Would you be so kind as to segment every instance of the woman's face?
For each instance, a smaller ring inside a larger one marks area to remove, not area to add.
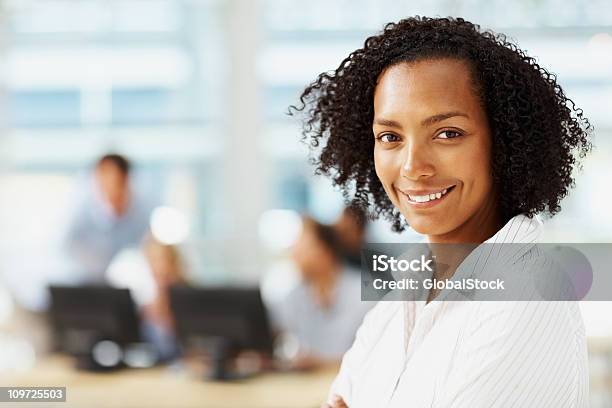
[[[401,63],[390,67],[381,74],[375,91],[373,132],[375,139],[374,157],[376,172],[390,199],[401,212],[413,229],[429,236],[431,242],[481,242],[497,230],[498,222],[490,161],[491,153],[491,136],[486,114],[477,95],[467,62],[451,59],[436,59],[409,63]]]
[[[145,248],[145,253],[154,279],[157,284],[161,286],[167,286],[181,282],[181,274],[174,249],[165,246],[156,241],[148,242]]]
[[[323,275],[327,275],[333,271],[335,264],[335,256],[331,249],[318,237],[314,226],[306,220],[302,225],[302,231],[298,239],[292,247],[292,257],[300,271],[303,278],[308,281],[319,278]]]

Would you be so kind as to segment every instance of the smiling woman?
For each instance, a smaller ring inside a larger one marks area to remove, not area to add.
[[[313,148],[318,171],[331,177],[352,200],[353,207],[373,217],[385,216],[399,232],[408,225],[426,236],[430,243],[521,243],[519,251],[492,251],[482,244],[477,250],[484,255],[483,275],[506,269],[537,272],[545,260],[535,244],[543,227],[536,214],[546,212],[554,216],[573,183],[572,173],[578,159],[590,152],[590,124],[557,83],[555,77],[503,37],[462,19],[415,17],[387,25],[381,34],[366,39],[364,47],[351,53],[334,72],[321,74],[301,95],[301,104],[290,111],[305,114],[304,135]],[[438,289],[431,287],[426,300],[381,302],[367,315],[333,385],[327,407],[436,407],[475,408],[517,406],[526,407],[582,407],[588,405],[588,368],[584,329],[578,306],[571,302],[546,302],[536,296],[529,302],[437,301]],[[432,275],[441,281],[452,277],[456,268]],[[431,246],[431,251],[440,259],[444,256]]]
[[[419,232],[428,234],[431,242],[481,242],[501,228],[501,220],[497,210],[490,159],[491,155],[491,138],[487,116],[472,83],[470,68],[466,62],[454,59],[440,59],[397,64],[388,68],[380,75],[374,97],[374,112],[373,130],[375,135],[374,158],[376,173],[393,205],[400,210],[412,228]]]
[[[552,215],[560,210],[560,202],[573,184],[572,172],[578,157],[583,157],[592,149],[588,136],[591,126],[582,113],[564,93],[555,77],[505,38],[460,19],[433,19],[416,17],[389,24],[381,34],[367,39],[363,47],[350,54],[334,72],[321,74],[301,95],[300,104],[289,109],[294,114],[305,113],[304,136],[318,152],[314,157],[318,171],[329,176],[351,196],[353,207],[374,217],[383,216],[392,221],[395,230],[402,231],[407,224],[400,218],[401,208],[386,189],[386,181],[379,178],[372,161],[375,142],[401,142],[402,151],[421,151],[435,160],[447,160],[454,150],[468,151],[466,143],[480,148],[468,156],[454,156],[455,165],[475,166],[475,160],[489,166],[495,192],[499,222],[504,223],[519,214],[534,215],[545,210]],[[423,165],[424,155],[419,154],[420,160],[413,163],[404,155],[408,173],[426,170],[421,180],[394,187],[418,190],[422,193],[462,181],[445,179],[450,175],[443,172],[427,178],[433,162]],[[454,193],[465,198],[475,186],[458,183],[459,187]],[[422,143],[426,128],[431,133],[431,143]],[[465,221],[464,216],[457,216],[453,226]]]

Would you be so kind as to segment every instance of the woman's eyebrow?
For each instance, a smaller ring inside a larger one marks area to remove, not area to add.
[[[452,112],[447,112],[439,114],[434,115],[425,119],[421,122],[421,127],[426,127],[441,121],[448,119],[452,117],[461,116],[468,118],[470,116],[465,113],[458,111],[450,111]]]
[[[400,123],[396,121],[388,119],[380,118],[375,118],[374,123],[375,124],[388,127],[392,127],[400,129],[402,129],[402,127]]]
[[[469,115],[463,112],[457,111],[448,112],[437,114],[429,117],[425,119],[421,122],[421,127],[426,127],[436,123],[453,117],[460,116],[464,117],[469,118]],[[392,127],[402,130],[402,125],[398,122],[393,120],[382,118],[375,118],[374,124],[388,127]]]

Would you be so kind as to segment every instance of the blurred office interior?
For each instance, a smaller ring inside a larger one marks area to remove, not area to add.
[[[508,35],[556,76],[568,95],[584,110],[594,127],[594,151],[576,177],[576,187],[564,201],[562,212],[547,223],[545,242],[612,242],[612,196],[609,179],[612,156],[612,5],[606,1],[521,0],[510,2],[493,0],[345,0],[296,2],[283,0],[1,0],[0,13],[0,376],[17,376],[36,371],[48,352],[48,329],[43,316],[48,303],[48,283],[70,280],[68,263],[58,247],[72,201],[85,184],[98,157],[107,152],[123,153],[134,162],[134,184],[156,207],[151,223],[155,237],[182,250],[190,282],[200,286],[261,283],[264,294],[272,299],[296,281],[287,250],[299,234],[300,214],[308,214],[321,223],[334,223],[343,209],[342,195],[323,178],[314,176],[300,137],[299,123],[286,114],[289,105],[296,103],[301,89],[321,72],[334,69],[349,52],[361,46],[366,37],[380,30],[384,24],[410,15],[459,16]],[[582,305],[590,343],[592,407],[612,406],[612,303],[600,302]],[[367,239],[373,242],[406,242],[420,239],[416,233],[393,234],[382,220],[368,226]],[[322,398],[328,385],[328,377],[303,379]],[[271,380],[269,387],[282,386]]]

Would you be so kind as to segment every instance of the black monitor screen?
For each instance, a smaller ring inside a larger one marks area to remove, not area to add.
[[[139,341],[139,321],[137,311],[129,290],[102,286],[79,286],[69,287],[51,286],[50,291],[51,297],[50,316],[53,327],[58,348],[63,351],[77,353],[88,348],[92,342],[102,339],[109,339],[121,344]]]
[[[213,337],[226,339],[234,348],[258,350],[266,352],[272,352],[272,341],[269,323],[258,288],[199,288],[175,287],[170,290],[171,304],[175,318],[177,331],[181,339],[186,342],[193,337]]]

